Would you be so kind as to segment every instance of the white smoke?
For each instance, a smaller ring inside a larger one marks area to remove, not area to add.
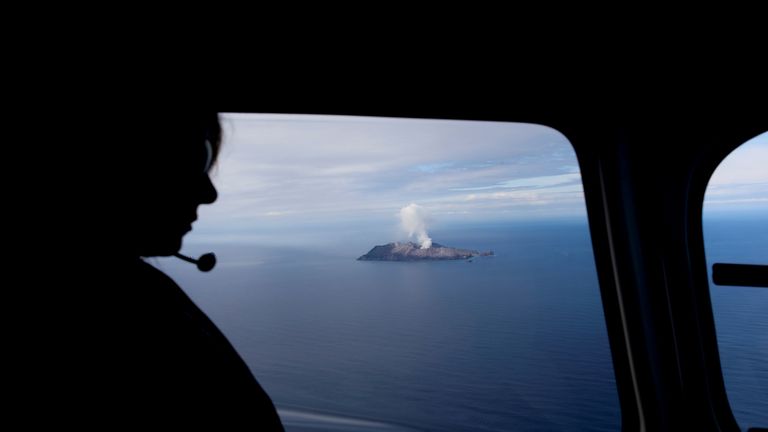
[[[412,203],[400,210],[400,216],[402,228],[408,233],[409,238],[415,237],[422,249],[427,249],[431,247],[432,243],[432,239],[428,236],[426,228],[427,228],[428,213],[424,208],[414,203]]]

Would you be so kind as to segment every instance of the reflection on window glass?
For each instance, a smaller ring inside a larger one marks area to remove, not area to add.
[[[529,124],[321,116],[225,114],[226,137],[214,179],[221,195],[217,204],[205,207],[183,248],[188,254],[216,251],[220,263],[211,274],[202,274],[172,260],[160,262],[228,335],[276,404],[288,430],[411,430],[454,431],[619,430],[620,414],[587,222],[579,169],[573,149],[563,135],[549,128]]]
[[[710,270],[710,289],[722,367],[728,398],[737,421],[742,428],[755,427],[768,427],[768,331],[768,289],[751,287],[717,286],[711,282],[711,267],[715,263],[750,264],[768,265],[768,133],[764,133],[737,148],[720,164],[710,180],[706,194],[703,217],[705,246],[707,265]]]

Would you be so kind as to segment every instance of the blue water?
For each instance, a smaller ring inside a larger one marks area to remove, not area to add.
[[[230,338],[277,405],[288,431],[410,431],[544,431],[564,429],[590,431],[620,430],[620,414],[592,252],[586,222],[562,221],[445,227],[429,232],[434,240],[445,245],[495,251],[496,256],[465,261],[397,263],[355,261],[374,245],[363,235],[329,247],[284,248],[254,244],[187,245],[190,253],[215,250],[221,263],[214,272],[205,275],[178,261],[161,261],[160,266],[174,277]],[[759,419],[753,397],[766,389],[765,362],[766,335],[765,292],[738,288],[722,302],[713,290],[716,311],[725,302],[737,310],[718,320],[718,332],[735,335],[734,350],[722,358],[726,369],[749,363],[756,373],[725,372],[737,418]],[[745,387],[753,402],[734,403],[730,385]],[[762,293],[762,303],[752,303]]]
[[[749,427],[768,427],[768,288],[716,286],[712,283],[710,270],[710,289],[723,374],[730,405],[738,423],[745,430]],[[716,262],[768,265],[768,213],[747,218],[731,216],[704,218],[705,249],[709,269]]]

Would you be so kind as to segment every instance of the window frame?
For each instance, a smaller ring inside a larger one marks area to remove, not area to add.
[[[744,106],[724,105],[718,109],[689,102],[689,121],[680,118],[676,110],[656,103],[652,113],[634,107],[638,100],[628,99],[618,106],[595,110],[583,110],[587,97],[562,94],[553,99],[565,102],[552,109],[553,98],[537,94],[535,99],[510,98],[518,103],[499,109],[492,103],[477,104],[472,98],[458,97],[448,103],[441,99],[419,104],[397,102],[395,110],[379,99],[353,100],[335,98],[334,106],[296,101],[291,105],[260,95],[260,103],[221,111],[233,112],[346,115],[520,122],[534,123],[554,128],[565,135],[574,147],[581,171],[590,230],[620,405],[623,431],[686,429],[740,431],[726,397],[714,326],[702,232],[703,199],[708,181],[719,163],[735,148],[766,129],[766,120]]]
[[[581,164],[589,220],[622,411],[622,431],[686,429],[740,431],[731,410],[725,390],[716,338],[704,249],[702,222],[703,199],[709,179],[718,165],[732,150],[759,133],[758,122],[745,121],[741,127],[721,130],[714,134],[689,123],[673,129],[668,125],[657,131],[645,128],[620,127],[613,130],[611,135],[599,137],[579,129],[564,133],[574,145]],[[670,152],[670,142],[687,143]],[[581,143],[598,141],[598,145]]]

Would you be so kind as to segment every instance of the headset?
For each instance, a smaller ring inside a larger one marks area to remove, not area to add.
[[[178,253],[174,253],[173,255],[178,258],[187,262],[195,264],[200,271],[204,272],[208,272],[214,268],[216,264],[216,257],[214,253],[209,252],[202,255],[197,259],[192,258]]]

